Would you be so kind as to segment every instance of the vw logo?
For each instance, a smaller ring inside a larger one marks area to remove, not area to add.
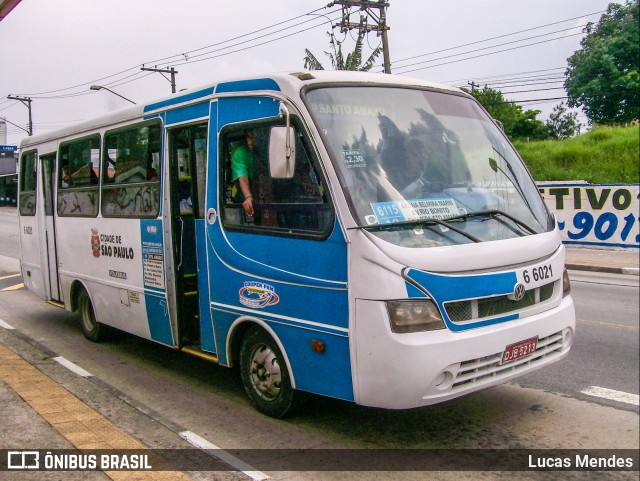
[[[518,283],[514,288],[513,294],[513,298],[515,301],[519,301],[523,299],[526,290],[524,285],[520,283]]]

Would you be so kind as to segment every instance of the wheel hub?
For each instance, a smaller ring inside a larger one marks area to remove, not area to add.
[[[279,394],[281,390],[281,370],[276,355],[267,345],[262,344],[255,347],[251,359],[251,364],[250,375],[252,384],[256,392],[263,398],[269,400],[275,399]]]

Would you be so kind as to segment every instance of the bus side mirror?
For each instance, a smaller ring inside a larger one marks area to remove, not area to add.
[[[269,144],[269,164],[271,177],[275,179],[290,179],[294,176],[295,166],[295,129],[291,126],[276,126],[271,127]]]

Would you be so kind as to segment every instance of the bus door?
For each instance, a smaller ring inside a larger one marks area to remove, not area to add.
[[[45,255],[43,256],[46,261],[46,268],[43,274],[47,285],[45,289],[49,299],[55,301],[62,301],[59,281],[54,215],[55,207],[55,198],[54,194],[55,190],[56,154],[53,153],[40,156],[41,177],[43,189],[44,211],[44,239],[41,240]]]
[[[199,123],[168,129],[171,206],[172,241],[175,271],[175,287],[178,324],[179,346],[199,350],[211,351],[212,343],[205,342],[210,336],[209,332],[201,333],[199,297],[199,282],[198,271],[206,272],[206,255],[200,255],[200,251],[204,252],[204,233],[203,222],[207,151],[207,123]],[[211,331],[210,323],[205,323],[205,330]]]
[[[43,256],[41,228],[42,211],[41,192],[42,177],[39,173],[38,154],[36,150],[22,152],[20,158],[20,170],[19,177],[20,189],[18,202],[21,252],[21,263],[24,282],[27,288],[45,300],[49,299],[49,294],[46,280],[48,275],[45,271]]]

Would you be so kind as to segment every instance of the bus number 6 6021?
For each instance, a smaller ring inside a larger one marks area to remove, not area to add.
[[[543,266],[533,268],[530,275],[528,270],[523,270],[523,278],[526,284],[531,283],[531,277],[535,283],[541,280],[553,278],[552,265]]]

